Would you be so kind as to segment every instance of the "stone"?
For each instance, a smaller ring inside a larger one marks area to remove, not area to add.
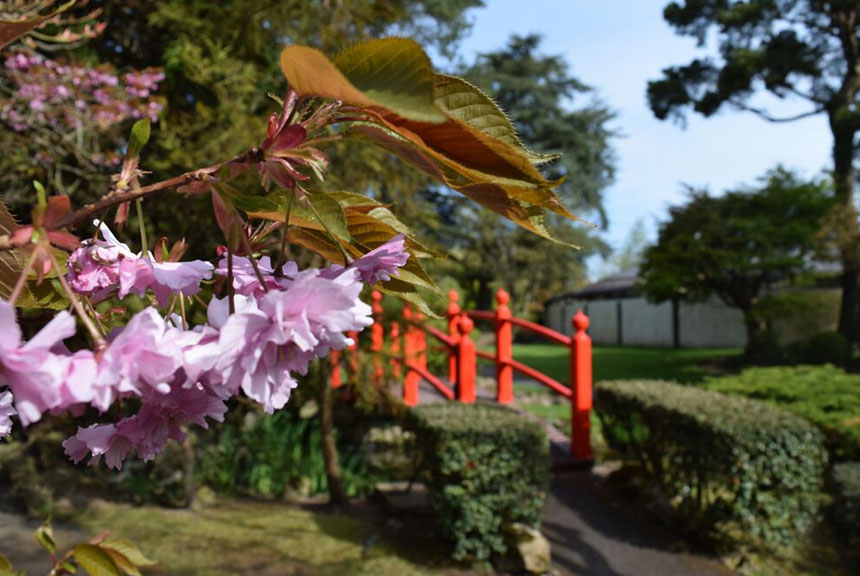
[[[198,509],[211,507],[216,505],[218,501],[218,497],[214,490],[207,486],[202,486],[196,491],[194,501],[194,508]]]
[[[551,560],[551,549],[549,541],[536,528],[520,523],[512,523],[505,528],[505,535],[510,553],[514,556],[520,568],[530,574],[542,575],[551,573],[552,569]]]

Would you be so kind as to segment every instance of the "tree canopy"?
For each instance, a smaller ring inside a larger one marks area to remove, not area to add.
[[[710,117],[726,106],[753,113],[770,122],[787,122],[819,114],[826,114],[833,139],[833,169],[835,194],[840,201],[829,216],[827,225],[841,232],[837,240],[843,266],[843,296],[839,330],[850,341],[860,340],[860,232],[854,200],[855,178],[854,164],[860,120],[858,97],[860,93],[860,0],[685,0],[669,3],[664,10],[664,19],[679,34],[695,38],[702,49],[715,39],[718,54],[695,59],[687,64],[665,68],[660,79],[649,82],[647,92],[650,105],[656,117],[682,119],[688,110]],[[805,103],[807,109],[796,115],[781,116],[756,101],[754,97],[764,91],[776,97]]]
[[[832,196],[826,183],[819,181],[805,181],[783,168],[777,168],[767,173],[756,187],[730,191],[717,198],[704,191],[691,189],[689,201],[684,205],[671,208],[669,220],[660,226],[657,243],[646,250],[640,271],[644,293],[656,301],[675,299],[696,302],[715,296],[726,304],[743,312],[748,334],[747,352],[754,355],[760,345],[765,323],[757,307],[767,291],[779,285],[787,284],[810,269],[811,258],[816,248],[820,220],[832,206]]]

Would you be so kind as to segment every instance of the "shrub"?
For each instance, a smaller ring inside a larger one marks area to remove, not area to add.
[[[850,360],[851,356],[851,345],[840,332],[822,332],[812,337],[806,345],[806,361],[811,364],[834,364],[840,366],[846,366]]]
[[[486,560],[494,553],[505,553],[503,533],[504,526],[517,522],[537,527],[549,482],[549,444],[545,432],[540,425],[507,408],[495,405],[444,404],[419,407],[410,413],[408,420],[415,432],[432,502],[443,533],[453,545],[453,557],[458,560]]]
[[[214,442],[202,442],[199,447],[198,480],[222,494],[244,493],[267,498],[279,498],[292,488],[301,495],[308,496],[326,492],[328,485],[322,453],[319,419],[306,418],[284,409],[272,415],[251,415],[239,424],[226,424]],[[368,492],[374,482],[369,476],[362,456],[357,447],[339,440],[338,445],[347,496],[355,496]]]
[[[681,517],[702,533],[725,540],[739,539],[777,549],[794,544],[796,537],[806,532],[817,516],[826,458],[822,435],[817,428],[801,418],[763,403],[663,381],[599,382],[596,407],[603,424],[604,434],[611,445],[639,462],[649,478],[653,480]]]
[[[704,386],[709,389],[732,395],[740,395],[769,402],[806,418],[819,426],[826,435],[827,445],[835,460],[860,460],[860,375],[850,374],[831,365],[812,366],[750,368],[736,375],[705,379]]]

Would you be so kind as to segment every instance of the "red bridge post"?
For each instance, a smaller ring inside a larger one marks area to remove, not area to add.
[[[589,325],[589,318],[579,310],[572,320],[575,335],[571,338],[570,361],[570,381],[572,390],[571,401],[572,406],[571,441],[571,457],[576,460],[592,460],[593,456],[590,441],[590,413],[592,406],[592,368],[591,339],[586,332]]]
[[[451,289],[448,293],[447,323],[448,331],[448,335],[455,340],[459,337],[458,326],[458,321],[461,309],[458,303],[459,295],[456,290]],[[457,380],[457,354],[455,350],[449,348],[448,353],[448,380],[454,385]]]
[[[397,358],[401,351],[401,342],[399,324],[395,322],[391,324],[389,335],[390,343],[390,352],[392,356],[392,375],[395,381],[399,381],[402,377],[401,361]]]
[[[407,366],[406,371],[406,376],[404,380],[404,389],[403,400],[405,405],[410,406],[414,406],[418,405],[418,389],[420,377],[417,372],[409,369],[408,365],[416,362],[416,341],[415,337],[417,329],[411,324],[412,314],[411,308],[406,304],[403,309],[403,314],[405,326],[404,345],[404,352],[405,362]]]
[[[379,353],[383,350],[384,338],[383,315],[383,309],[381,303],[383,296],[378,290],[374,290],[371,295],[372,301],[372,308],[374,323],[371,328],[371,350],[373,354],[373,381],[376,386],[382,386],[384,375],[382,363]]]
[[[351,381],[354,383],[357,377],[359,368],[358,343],[359,334],[356,330],[347,332],[347,336],[352,339],[353,344],[348,347],[346,357],[346,361],[347,373]]]
[[[512,358],[512,325],[510,321],[512,314],[507,304],[511,296],[505,290],[500,288],[496,295],[497,304],[495,328],[496,334],[496,364],[497,386],[497,401],[501,404],[509,404],[513,402],[513,368],[509,363]]]
[[[458,399],[463,403],[474,403],[476,398],[476,354],[475,345],[469,335],[474,326],[473,322],[466,314],[461,314],[459,324],[460,338],[459,336],[457,365],[458,369],[457,388],[456,387]]]
[[[426,333],[419,327],[415,325],[415,349],[417,365],[426,370],[427,368],[427,344]],[[424,314],[417,310],[414,315],[415,322],[420,324],[424,319]]]
[[[332,350],[329,356],[329,360],[331,368],[330,377],[330,384],[332,388],[339,388],[342,384],[342,376],[340,359],[341,357],[341,351],[337,350]]]

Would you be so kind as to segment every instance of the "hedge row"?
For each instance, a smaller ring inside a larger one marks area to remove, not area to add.
[[[860,375],[849,373],[832,365],[810,366],[795,366],[763,367],[748,368],[738,374],[708,378],[704,382],[704,388],[728,394],[766,401],[806,418],[818,426],[824,433],[831,456],[836,460],[860,460],[860,407]]]
[[[549,482],[549,444],[544,428],[514,411],[498,405],[466,405],[452,404],[420,406],[407,416],[423,458],[422,464],[435,513],[443,533],[453,546],[453,557],[458,560],[486,560],[494,554],[506,552],[503,532],[505,527],[513,523],[522,523],[537,527]]]
[[[630,459],[637,461],[679,514],[694,528],[710,536],[758,543],[774,549],[790,546],[811,527],[819,512],[820,496],[827,459],[823,436],[817,428],[802,418],[760,402],[662,381],[599,382],[596,394],[597,408],[608,443]]]

